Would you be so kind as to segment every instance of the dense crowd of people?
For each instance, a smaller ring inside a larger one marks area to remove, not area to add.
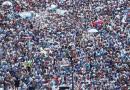
[[[7,7],[7,5],[3,6],[2,3],[6,0],[0,0],[1,9],[0,14],[0,88],[6,90],[52,90],[56,90],[57,87],[61,85],[67,85],[71,87],[72,83],[72,73],[73,71],[74,90],[88,90],[92,89],[97,90],[128,90],[129,82],[129,46],[130,42],[129,35],[129,25],[130,19],[128,18],[130,15],[129,10],[129,0],[21,0],[9,0],[12,4],[12,6]],[[48,10],[48,7],[53,4],[57,5],[56,9],[67,10],[68,12],[63,15],[57,14],[55,10]],[[26,11],[33,11],[40,15],[38,16],[32,14],[32,18],[28,17],[23,18],[18,14]],[[95,29],[99,32],[87,32],[92,29]],[[97,22],[100,20],[102,23]]]

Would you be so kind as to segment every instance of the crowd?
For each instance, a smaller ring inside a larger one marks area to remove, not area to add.
[[[128,90],[130,85],[129,80],[129,46],[130,42],[129,35],[129,28],[130,20],[128,17],[130,16],[129,9],[130,4],[128,0],[8,0],[13,4],[10,7],[2,6],[2,3],[6,0],[0,0],[0,39],[0,88],[6,90],[56,90],[57,87],[61,85],[67,85],[71,87],[72,83],[72,73],[73,71],[74,83],[74,90],[124,90]],[[33,11],[39,14],[39,16],[34,15],[30,18],[22,18],[19,14],[20,12],[24,12],[26,11]],[[63,15],[57,14],[55,10],[48,10],[49,5],[51,5],[56,3],[57,7],[56,9],[67,10],[68,12]],[[87,32],[92,29],[95,29],[99,32]],[[102,23],[98,22],[101,19]],[[95,21],[98,23],[94,24]]]

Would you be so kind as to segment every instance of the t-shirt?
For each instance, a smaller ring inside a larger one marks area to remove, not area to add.
[[[70,57],[69,56],[69,52],[66,52],[66,56]]]
[[[27,67],[30,67],[31,66],[31,62],[29,61],[27,61]]]

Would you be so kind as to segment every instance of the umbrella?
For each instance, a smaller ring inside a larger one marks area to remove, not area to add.
[[[40,16],[37,12],[36,15],[36,17],[39,17]]]
[[[70,65],[68,64],[63,64],[65,65],[61,65],[61,67],[66,67]]]
[[[55,8],[51,8],[51,7],[46,10],[56,11],[55,10]]]
[[[122,8],[117,8],[117,10],[120,10]]]
[[[55,48],[61,48],[61,46],[59,45],[55,45]]]
[[[68,13],[68,11],[66,10],[57,9],[56,12],[56,13],[60,15],[65,15],[63,14]]]
[[[36,16],[37,17],[41,16],[40,15],[34,11],[31,11],[27,13],[30,13]]]
[[[56,8],[58,6],[54,5],[51,5],[51,8]]]
[[[96,7],[96,10],[99,11],[104,8],[103,6],[100,6]]]
[[[88,32],[97,32],[99,31],[95,29],[92,29],[88,30]]]
[[[44,48],[45,51],[52,50],[49,48]]]
[[[103,24],[103,21],[102,20],[98,20],[94,22],[94,27],[96,25]]]
[[[32,17],[32,13],[30,12],[22,12],[18,14],[23,18],[30,17]]]
[[[120,19],[120,15],[116,15],[116,18]]]
[[[46,9],[49,10],[55,11],[55,10],[57,6],[53,4],[52,6],[51,4],[51,6]]]
[[[3,7],[4,5],[8,5],[12,6],[12,3],[10,1],[6,1],[2,3]]]
[[[40,51],[40,53],[45,55],[46,56],[48,55],[48,51],[47,53],[48,48],[47,47],[44,51],[41,46]]]

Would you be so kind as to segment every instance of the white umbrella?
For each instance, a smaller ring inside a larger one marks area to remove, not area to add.
[[[51,8],[56,8],[57,6],[53,4],[52,6],[51,4]]]
[[[57,6],[53,4],[52,6],[51,4],[51,6],[47,8],[47,10],[51,10],[54,11],[55,10]]]
[[[56,12],[56,13],[60,15],[65,15],[63,14],[68,13],[68,11],[66,10],[57,9]]]
[[[36,15],[36,17],[39,17],[40,16],[37,12]]]
[[[117,10],[120,10],[122,8],[117,8]]]
[[[6,1],[1,4],[3,5],[8,5],[12,6],[12,3],[10,1]]]
[[[30,13],[35,14],[35,11],[30,11]]]
[[[120,19],[120,15],[116,15],[116,18]]]
[[[46,57],[48,53],[46,52],[48,51],[46,51],[41,48],[40,49],[40,53],[45,55]]]
[[[104,8],[103,6],[100,6],[96,7],[96,10],[99,11]]]
[[[41,16],[40,15],[34,11],[31,11],[27,13],[30,13],[36,16],[37,17]]]
[[[58,49],[62,47],[59,45],[55,45],[56,46],[54,47]]]
[[[68,64],[63,64],[65,65],[61,65],[61,67],[66,67],[70,65]]]
[[[49,48],[44,48],[45,51],[52,50]]]
[[[99,31],[95,29],[92,29],[88,30],[88,32],[97,32]]]
[[[30,12],[22,12],[18,14],[23,18],[30,17],[32,17],[32,13]]]

